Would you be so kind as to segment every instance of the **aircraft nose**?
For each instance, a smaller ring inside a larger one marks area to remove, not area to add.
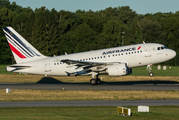
[[[176,55],[176,53],[173,49],[170,54],[172,55],[170,55],[173,59]]]

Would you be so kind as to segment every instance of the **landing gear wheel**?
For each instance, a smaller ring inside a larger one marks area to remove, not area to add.
[[[154,73],[150,72],[149,75],[151,77],[155,76],[154,75]]]
[[[98,78],[96,78],[96,83],[99,84],[100,84],[101,80]]]
[[[96,85],[97,84],[97,80],[95,79],[91,79],[90,81],[91,85]]]

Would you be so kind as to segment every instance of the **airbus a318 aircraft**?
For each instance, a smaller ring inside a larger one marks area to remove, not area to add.
[[[58,76],[65,76],[92,75],[92,79],[90,81],[91,85],[96,85],[100,83],[100,79],[98,77],[101,73],[106,73],[110,76],[122,76],[132,74],[132,68],[135,67],[143,66],[151,64],[155,64],[170,60],[176,56],[176,51],[166,48],[164,45],[156,43],[147,43],[125,46],[111,48],[92,51],[78,53],[51,57],[44,56],[11,27],[4,27],[3,30],[4,32],[12,52],[16,62],[17,63],[6,67],[7,72],[8,71],[29,74],[48,75],[53,76],[51,75]],[[154,75],[151,71],[148,75],[152,76]]]

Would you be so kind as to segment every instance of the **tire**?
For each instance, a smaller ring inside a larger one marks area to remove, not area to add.
[[[98,77],[96,80],[97,85],[98,83],[99,85],[101,81]]]
[[[90,81],[91,85],[96,85],[97,84],[97,80],[95,79],[91,79]]]
[[[149,75],[151,77],[155,76],[154,75],[154,73],[150,72]]]

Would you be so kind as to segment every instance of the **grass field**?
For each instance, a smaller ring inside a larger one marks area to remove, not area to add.
[[[173,66],[172,65],[170,70],[169,68],[170,66],[167,66],[167,70],[162,70],[164,69],[159,70],[158,71],[157,66],[154,65],[152,68],[152,72],[153,72],[155,76],[179,76],[179,67],[177,66]],[[131,76],[148,76],[149,72],[146,70],[146,66],[142,66],[144,67],[139,67],[131,69],[133,70],[133,74],[132,72]]]
[[[121,91],[107,90],[103,91],[97,90],[23,90],[11,89],[11,91],[10,93],[6,93],[4,88],[4,90],[1,89],[0,92],[0,102],[4,102],[11,101],[9,102],[26,101],[91,101],[98,100],[96,101],[115,100],[146,100],[144,99],[153,100],[165,100],[170,99],[168,100],[175,99],[179,99],[179,91]]]
[[[6,66],[9,66],[7,65],[0,65],[0,74],[14,74],[11,72],[7,72],[6,70]]]
[[[137,106],[128,106],[126,107],[131,108],[132,113],[132,117],[124,117],[120,115],[117,115],[117,105],[116,107],[112,106],[103,106],[83,107],[76,107],[70,106],[72,107],[14,107],[0,108],[0,119],[7,120],[12,120],[10,119],[17,120],[22,120],[26,119],[29,120],[33,119],[44,120],[63,120],[61,119],[70,120],[120,120],[127,120],[125,119],[140,120],[178,120],[179,116],[178,112],[179,110],[179,106],[150,106],[150,112],[148,113],[141,113],[137,112]]]

